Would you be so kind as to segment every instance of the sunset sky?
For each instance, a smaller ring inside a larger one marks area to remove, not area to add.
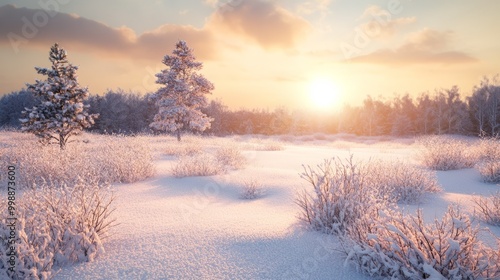
[[[154,0],[148,1],[130,0],[88,1],[70,0],[0,0],[0,94],[16,91],[42,77],[36,74],[34,66],[49,67],[48,53],[51,45],[55,42],[68,51],[70,62],[79,66],[79,82],[95,94],[101,94],[108,88],[145,92],[157,90],[154,74],[165,68],[161,61],[165,54],[170,54],[177,40],[185,40],[204,65],[202,72],[215,86],[212,98],[219,98],[232,108],[272,108],[284,106],[292,109],[319,106],[311,97],[318,88],[336,96],[331,102],[357,105],[368,95],[390,99],[396,94],[410,93],[413,97],[424,91],[459,86],[463,96],[469,95],[482,76],[490,76],[500,72],[499,2],[494,0],[399,0],[311,0],[307,1],[289,0],[268,1],[260,0]]]

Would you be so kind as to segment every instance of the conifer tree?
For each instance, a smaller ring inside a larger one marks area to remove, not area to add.
[[[153,129],[176,133],[179,142],[181,139],[181,131],[188,129],[199,131],[203,131],[210,127],[212,119],[201,112],[202,108],[207,106],[206,94],[210,94],[214,87],[207,79],[196,72],[202,69],[202,63],[197,62],[193,54],[193,50],[188,47],[185,41],[178,41],[172,55],[166,55],[162,61],[168,68],[163,70],[156,75],[157,79],[156,83],[165,85],[150,97],[155,101],[159,112],[155,115],[154,120],[150,125]]]
[[[76,70],[79,68],[69,63],[67,59],[67,54],[65,50],[59,47],[57,43],[50,48],[49,59],[52,64],[51,69],[47,68],[35,67],[37,73],[48,77],[44,80],[36,80],[34,84],[27,84],[28,90],[35,96],[39,98],[40,102],[30,109],[26,107],[23,113],[26,118],[20,119],[23,131],[33,133],[41,138],[42,142],[49,143],[53,140],[57,141],[61,149],[64,149],[70,136],[79,134],[83,128],[87,128],[91,126],[97,116],[88,113],[88,105],[84,105],[83,102],[88,96],[88,90],[78,84]]]

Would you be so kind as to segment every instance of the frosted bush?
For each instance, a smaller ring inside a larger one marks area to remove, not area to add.
[[[478,145],[476,145],[475,149],[478,156],[479,161],[489,161],[500,160],[500,138],[498,137],[492,137],[490,138],[481,138]]]
[[[7,242],[10,235],[10,229],[6,220],[7,216],[5,212],[0,213],[0,265],[0,279],[48,279],[56,272],[58,268],[71,263],[83,261],[92,261],[100,254],[105,251],[101,240],[107,236],[108,229],[115,223],[112,217],[114,196],[107,186],[81,182],[73,186],[63,185],[57,186],[43,185],[31,190],[26,190],[16,201],[16,213],[17,222],[15,228],[17,262],[13,272],[6,269],[10,267],[6,257],[11,252]],[[0,203],[6,206],[6,199],[2,197]]]
[[[312,192],[305,191],[297,197],[296,202],[301,209],[299,218],[310,226],[314,230],[341,235],[344,234],[352,234],[349,231],[353,224],[359,223],[363,223],[378,216],[378,210],[382,207],[383,203],[377,199],[375,190],[369,185],[365,171],[365,167],[358,163],[354,163],[352,157],[348,160],[343,161],[339,159],[326,160],[314,169],[309,166],[305,167],[301,177],[314,187]],[[365,226],[370,227],[369,223]],[[370,230],[366,228],[363,230]]]
[[[257,150],[262,151],[280,151],[285,149],[282,143],[273,141],[267,141],[257,148]]]
[[[151,176],[154,172],[154,166],[152,160],[152,155],[146,140],[132,137],[108,136],[91,135],[89,143],[80,142],[68,144],[65,150],[61,150],[55,145],[46,146],[19,138],[18,142],[16,138],[11,140],[0,154],[0,164],[4,166],[15,165],[19,172],[19,185],[30,187],[46,182],[51,182],[55,184],[64,182],[70,184],[75,183],[79,177],[89,181],[114,182],[120,182],[127,183],[137,181]]]
[[[196,141],[197,142],[185,142],[169,143],[166,148],[165,151],[166,154],[169,155],[181,157],[182,156],[193,156],[197,154],[199,154],[203,152],[203,147],[200,143]]]
[[[392,202],[399,201],[416,201],[425,193],[439,190],[434,176],[428,177],[430,173],[404,163],[399,162],[388,164],[377,162],[366,165],[354,164],[352,157],[348,160],[327,160],[316,168],[305,167],[302,176],[313,188],[312,192],[303,192],[296,200],[301,210],[299,218],[315,230],[338,235],[340,239],[340,249],[346,253],[346,264],[352,263],[361,271],[373,277],[387,279],[500,279],[500,249],[487,247],[479,239],[479,229],[473,225],[468,217],[460,213],[457,209],[449,208],[443,219],[430,224],[424,224],[421,210],[415,215],[403,215]]]
[[[284,150],[284,146],[282,142],[272,140],[258,139],[252,139],[251,141],[244,144],[243,148],[247,150],[262,151],[279,151]]]
[[[486,138],[481,140],[478,148],[479,158],[479,162],[476,166],[477,170],[479,171],[484,182],[491,183],[500,183],[500,138]]]
[[[214,150],[210,148],[203,152],[201,151],[191,155],[187,154],[179,157],[178,161],[172,170],[173,175],[177,177],[202,176],[209,176],[221,174],[228,172],[230,170],[240,169],[245,165],[246,159],[242,154],[238,147],[234,145],[228,145],[219,147]]]
[[[373,225],[370,221],[378,216],[377,210],[397,202],[414,203],[419,202],[426,194],[440,191],[435,174],[429,171],[420,169],[407,163],[401,162],[390,163],[381,161],[377,161],[366,164],[354,163],[352,157],[348,160],[342,161],[338,159],[327,160],[316,168],[305,167],[302,176],[313,188],[312,192],[304,192],[298,197],[297,202],[301,209],[300,219],[304,221],[316,230],[337,234],[359,234],[358,231],[369,231]],[[363,229],[350,226],[354,224],[363,225]],[[363,219],[368,216],[368,220]]]
[[[258,198],[263,195],[263,191],[262,184],[256,180],[248,180],[243,182],[243,191],[241,195],[242,200],[243,199],[247,199],[249,200]]]
[[[478,217],[485,222],[492,225],[500,226],[500,191],[488,197],[480,197],[474,199],[475,206],[475,212]]]
[[[177,177],[203,176],[208,176],[220,174],[225,172],[225,167],[220,163],[217,160],[214,155],[208,154],[199,154],[192,156],[182,156],[172,170],[173,175]]]
[[[99,174],[103,174],[99,180],[107,182],[112,182],[129,183],[138,181],[152,176],[154,172],[153,156],[147,139],[131,137],[121,137],[115,136],[108,139],[109,141],[102,142],[95,145],[95,150],[90,148],[87,153],[89,157],[89,161],[95,165],[92,171],[92,177],[98,178]],[[90,160],[93,158],[93,162]]]
[[[500,279],[500,250],[488,247],[478,239],[479,229],[473,226],[469,218],[461,213],[456,209],[449,208],[442,220],[429,224],[424,224],[422,211],[418,211],[416,216],[410,215],[405,216],[400,213],[393,213],[380,217],[374,231],[348,240],[344,239],[344,249],[347,255],[346,263],[353,263],[361,271],[373,277],[389,279]]]
[[[220,147],[215,151],[215,155],[216,159],[219,164],[232,169],[238,169],[242,168],[245,164],[246,163],[246,159],[242,154],[238,147],[234,145],[227,145],[229,146],[224,146]]]
[[[422,169],[402,161],[387,162],[383,161],[370,162],[366,171],[369,183],[376,191],[379,198],[392,202],[399,203],[417,203],[421,201],[424,196],[430,193],[441,192],[436,176],[434,172]]]
[[[500,183],[500,159],[496,160],[492,160],[484,161],[478,164],[477,167],[478,171],[479,171],[484,182],[491,183]]]
[[[453,170],[465,168],[472,168],[478,160],[477,153],[472,149],[471,145],[464,141],[446,136],[428,136],[420,138],[417,142],[421,147],[420,150],[420,156],[424,165],[434,170]]]

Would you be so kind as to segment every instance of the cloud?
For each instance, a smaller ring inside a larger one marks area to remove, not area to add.
[[[154,30],[138,34],[126,26],[115,28],[99,22],[76,15],[38,9],[19,8],[12,5],[0,6],[0,45],[10,45],[15,53],[27,48],[41,48],[48,49],[53,43],[57,42],[66,49],[109,56],[151,60],[161,60],[163,56],[171,51],[178,40],[186,40],[194,50],[197,57],[204,60],[216,58],[220,52],[222,42],[221,38],[229,34],[234,37],[240,37],[249,39],[264,48],[277,48],[290,49],[305,35],[310,27],[305,20],[274,4],[261,0],[239,0],[225,1],[205,0],[206,4],[218,6],[203,28],[197,28],[187,25],[165,24]],[[222,1],[227,4],[221,6]]]
[[[151,54],[160,53],[162,59],[167,49],[172,49],[178,40],[184,40],[189,43],[190,48],[193,48],[197,57],[205,59],[209,59],[213,58],[217,55],[216,50],[216,41],[213,35],[210,31],[202,29],[197,29],[193,27],[167,24],[160,27],[153,31],[144,33],[137,38],[137,47],[139,51],[151,52]]]
[[[385,39],[391,37],[396,33],[397,29],[409,24],[416,22],[416,17],[393,18],[393,16],[390,12],[379,7],[379,6],[374,5],[367,8],[363,13],[359,20],[366,21],[360,25],[361,30],[371,38],[378,38]]]
[[[426,28],[409,36],[402,45],[395,49],[382,49],[369,54],[356,57],[349,60],[351,62],[381,64],[398,65],[409,64],[426,64],[431,63],[450,64],[467,63],[476,62],[477,59],[464,52],[450,49],[454,34],[451,30],[442,32]]]
[[[426,51],[439,50],[448,48],[452,40],[454,35],[452,31],[444,31],[442,32],[426,28],[418,32],[410,34],[407,40],[407,43],[400,48],[410,51]]]
[[[300,40],[304,38],[310,28],[309,23],[302,18],[295,15],[271,2],[260,0],[240,0],[237,5],[232,5],[229,7],[222,7],[215,12],[209,20],[210,27],[221,32],[229,32],[233,35],[253,41],[262,47],[267,49],[274,48],[280,48],[284,49],[291,48]]]
[[[66,49],[70,48],[83,51],[122,57],[132,57],[137,59],[160,60],[170,51],[178,40],[186,40],[195,51],[195,55],[204,59],[209,59],[215,57],[216,41],[209,30],[199,29],[190,26],[170,25],[164,25],[153,31],[143,33],[139,36],[132,30],[126,27],[114,28],[99,22],[74,15],[49,11],[16,7],[11,5],[0,6],[0,44],[10,45],[14,51],[19,51],[26,47],[33,46],[47,48],[56,41]]]
[[[217,0],[203,0],[203,3],[207,5],[212,7],[216,7],[216,5],[217,5],[219,1]]]
[[[327,14],[332,0],[311,0],[309,1],[305,1],[300,3],[297,7],[297,11],[299,14],[308,15],[319,13],[323,16]]]

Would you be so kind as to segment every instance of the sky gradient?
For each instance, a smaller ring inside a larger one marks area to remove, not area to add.
[[[311,82],[319,79],[327,80],[335,85],[336,102],[357,105],[368,95],[390,99],[396,94],[409,94],[415,97],[422,92],[459,85],[463,97],[469,95],[482,76],[500,73],[500,38],[497,33],[500,20],[497,14],[500,4],[493,0],[466,1],[462,0],[386,0],[382,1],[316,0],[302,1],[226,0],[145,1],[131,0],[89,1],[67,0],[0,0],[0,94],[18,90],[43,77],[36,74],[34,66],[49,67],[48,54],[51,45],[56,42],[67,51],[70,62],[79,66],[79,82],[95,94],[101,94],[108,89],[122,89],[143,92],[155,91],[159,86],[155,82],[154,74],[166,67],[160,62],[164,55],[171,53],[176,41],[184,39],[204,66],[202,72],[215,86],[212,98],[218,98],[232,108],[274,108],[280,106],[297,109],[312,105],[309,101]]]

